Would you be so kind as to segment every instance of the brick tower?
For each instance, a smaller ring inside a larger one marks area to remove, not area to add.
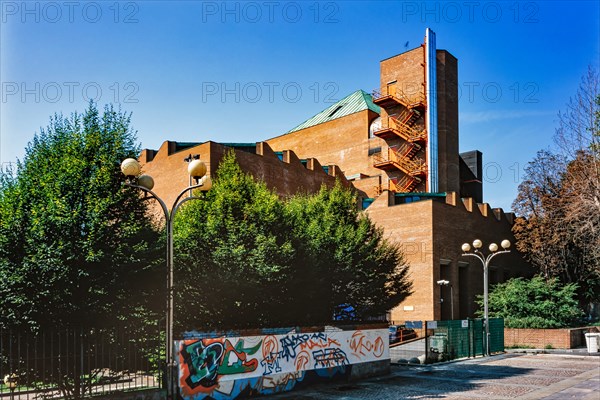
[[[425,42],[422,46],[380,62],[380,88],[373,91],[373,102],[381,107],[381,121],[373,130],[373,134],[386,142],[380,153],[374,157],[374,166],[387,173],[388,181],[387,189],[394,192],[436,192],[459,191],[458,130],[457,60],[445,50],[436,50],[434,32],[428,29],[426,33]]]

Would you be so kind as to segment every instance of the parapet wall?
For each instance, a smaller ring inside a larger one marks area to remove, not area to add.
[[[210,141],[199,144],[182,144],[175,142],[165,141],[158,151],[146,149],[141,152],[140,156],[143,172],[153,176],[155,183],[155,192],[170,205],[179,192],[187,187],[189,183],[189,177],[187,173],[187,165],[183,160],[189,155],[199,155],[201,160],[207,165],[207,173],[213,177],[223,156],[229,151],[235,151],[237,161],[245,172],[250,173],[254,178],[265,182],[267,186],[282,197],[288,197],[300,193],[315,193],[324,185],[332,187],[338,179],[344,186],[351,186],[337,165],[328,165],[322,166],[317,159],[311,158],[300,160],[292,150],[285,150],[276,154],[265,141],[257,143],[255,153],[242,150],[238,147],[221,144]]]
[[[448,192],[446,195],[445,203],[454,206],[458,206],[460,202],[468,212],[477,213],[484,217],[492,216],[498,221],[502,221],[506,222],[512,226],[514,224],[515,214],[511,212],[507,213],[506,214],[502,208],[491,208],[488,203],[477,203],[472,197],[460,198],[460,200],[457,192]]]
[[[507,223],[512,226],[515,220],[515,214],[511,212],[507,213],[501,208],[493,208],[487,203],[477,203],[472,197],[460,198],[458,192],[447,192],[445,197],[443,200],[443,204],[453,206],[463,211],[485,218],[493,218],[497,221]],[[398,206],[402,204],[396,204],[393,192],[384,190],[382,194],[373,202],[369,208],[371,210],[381,208],[386,208]],[[419,196],[421,193],[414,193],[414,196]],[[427,194],[423,194],[423,197],[427,197]]]

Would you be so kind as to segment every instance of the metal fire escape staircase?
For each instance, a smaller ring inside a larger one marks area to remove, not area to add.
[[[427,142],[427,131],[415,124],[423,114],[425,107],[425,98],[421,93],[409,97],[394,87],[386,87],[381,92],[376,90],[373,94],[374,103],[384,107],[393,107],[403,105],[403,111],[398,114],[390,115],[378,130],[373,134],[385,140],[401,138],[404,142],[398,146],[390,146],[387,151],[373,156],[374,167],[387,171],[399,170],[404,174],[402,177],[389,179],[389,190],[396,192],[409,192],[415,189],[423,180],[427,173],[427,164],[414,156]]]
[[[374,167],[384,170],[398,170],[406,174],[401,179],[390,179],[389,190],[397,192],[408,192],[414,189],[418,184],[422,182],[422,177],[426,175],[427,167],[425,163],[420,160],[413,158],[421,148],[420,144],[407,142],[398,147],[391,147],[387,149],[387,154],[374,155]]]
[[[388,125],[387,129],[393,134],[409,142],[425,141],[427,137],[426,130],[415,127],[415,121],[420,117],[420,113],[414,110],[405,110],[399,115],[393,115],[388,117]],[[377,135],[378,131],[373,134]]]
[[[408,94],[399,89],[394,86],[388,86],[379,90],[373,90],[372,95],[374,103],[384,108],[388,108],[397,105],[401,105],[408,109],[425,108],[425,98],[424,94],[420,92]]]

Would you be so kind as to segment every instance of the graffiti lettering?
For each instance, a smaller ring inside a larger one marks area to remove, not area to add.
[[[385,346],[382,338],[380,337],[379,337],[375,340],[374,344],[374,348],[373,352],[374,356],[378,358],[382,356],[385,350]]]
[[[301,351],[296,358],[296,364],[295,362],[296,370],[299,371],[308,369],[310,369],[306,367],[309,365],[310,359],[310,355],[305,351]]]
[[[187,365],[189,372],[186,382],[192,389],[201,386],[207,388],[215,386],[218,382],[218,376],[233,374],[252,372],[258,367],[258,360],[254,359],[248,359],[248,356],[255,354],[260,348],[263,342],[259,342],[255,347],[245,348],[243,339],[239,339],[234,347],[227,338],[222,344],[219,340],[206,339],[206,340],[194,342],[184,346],[180,353],[183,357],[183,362]]]
[[[299,347],[300,351],[306,349],[312,350],[314,348],[325,348],[330,347],[333,345],[340,346],[339,342],[333,339],[327,337],[327,334],[323,332],[317,332],[319,333],[301,334],[289,335],[280,339],[282,349],[279,356],[287,361],[296,357],[296,351]]]
[[[291,390],[295,385],[298,382],[303,380],[305,372],[303,371],[298,371],[291,373],[286,373],[273,376],[267,376],[263,377],[262,382],[262,388],[266,394],[283,392]]]
[[[218,372],[220,361],[223,355],[223,345],[217,342],[206,345],[200,340],[187,346],[185,346],[181,352],[182,356],[190,371],[186,382],[192,389],[198,386],[209,387],[215,386],[217,383]]]
[[[333,348],[331,349],[326,349],[315,351],[312,353],[315,364],[315,368],[327,368],[341,366],[345,365],[349,365],[349,363],[345,352],[338,348]]]
[[[261,366],[263,366],[264,370],[263,375],[269,375],[273,373],[274,372],[281,372],[282,369],[279,363],[279,353],[271,353],[271,354],[264,358],[261,362]]]
[[[381,337],[377,337],[374,341],[369,340],[362,331],[355,331],[351,338],[349,345],[352,352],[357,357],[361,358],[369,353],[371,353],[378,358],[382,356],[385,348],[383,340]]]
[[[268,336],[264,339],[263,346],[263,359],[261,362],[261,366],[264,366],[263,375],[269,375],[275,372],[281,372],[282,369],[279,363],[279,355],[278,344],[277,339],[273,336]]]
[[[262,342],[259,342],[256,346],[249,348],[244,348],[244,340],[240,339],[234,347],[229,340],[225,340],[225,353],[221,364],[218,370],[218,373],[224,375],[250,372],[256,370],[259,361],[255,359],[248,360],[248,356],[256,353],[261,347]]]

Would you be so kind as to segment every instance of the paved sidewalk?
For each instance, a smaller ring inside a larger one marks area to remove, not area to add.
[[[557,354],[505,354],[488,358],[472,359],[428,366],[403,366],[393,365],[391,375],[358,382],[323,385],[301,391],[296,391],[268,397],[269,399],[310,400],[342,399],[346,400],[371,399],[381,400],[394,399],[483,399],[488,400],[511,399],[531,400],[535,399],[558,400],[574,399],[589,400],[600,400],[600,356],[561,355]]]

